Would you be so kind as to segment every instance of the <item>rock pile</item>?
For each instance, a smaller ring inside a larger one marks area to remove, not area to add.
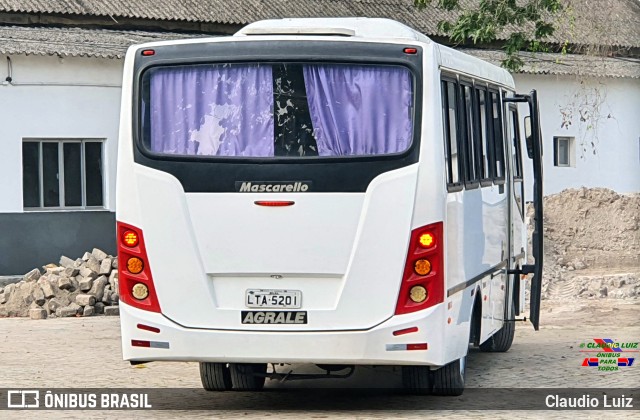
[[[48,317],[92,316],[97,314],[112,315],[119,315],[118,272],[117,258],[107,254],[99,249],[95,248],[90,252],[86,252],[83,257],[75,260],[62,255],[58,264],[48,264],[43,267],[44,272],[36,268],[25,274],[22,281],[0,288],[0,317],[29,317],[33,319],[44,319]]]

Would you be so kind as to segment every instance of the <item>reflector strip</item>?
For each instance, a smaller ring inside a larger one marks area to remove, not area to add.
[[[419,331],[418,327],[412,327],[408,328],[395,331],[393,333],[394,336],[398,336],[411,333],[417,332]]]
[[[426,343],[417,343],[415,344],[407,344],[407,350],[427,350],[428,348],[428,344]]]
[[[427,350],[428,348],[428,344],[426,343],[414,343],[412,344],[387,344],[386,346],[386,350],[389,351],[401,351],[408,350],[406,351],[415,350]]]
[[[156,327],[149,326],[144,324],[137,324],[137,328],[139,329],[148,331],[156,333],[160,333],[160,329]]]
[[[169,342],[150,341],[150,346],[151,348],[155,348],[170,349]]]
[[[261,206],[272,207],[276,207],[291,206],[295,204],[295,202],[293,201],[254,201],[254,204]]]
[[[386,346],[386,350],[389,351],[403,351],[407,349],[407,345],[405,344],[387,344]]]
[[[132,339],[131,341],[131,345],[135,347],[157,348],[168,349],[170,348],[169,343],[170,342],[150,341],[142,340],[138,340]]]

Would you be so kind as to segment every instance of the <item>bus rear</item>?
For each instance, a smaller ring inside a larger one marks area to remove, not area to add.
[[[443,344],[444,246],[441,198],[429,199],[431,210],[414,215],[419,174],[424,67],[429,45],[414,40],[368,41],[329,37],[263,36],[151,44],[130,49],[125,63],[117,187],[117,210],[123,355],[127,361],[200,361],[214,381],[205,388],[229,389],[229,368],[236,388],[255,388],[247,378],[265,376],[265,363],[316,363],[325,367],[364,364],[443,366],[453,355]],[[444,179],[439,173],[432,181],[440,189]]]

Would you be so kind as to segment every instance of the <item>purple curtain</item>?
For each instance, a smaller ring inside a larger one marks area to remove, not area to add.
[[[152,70],[150,85],[151,138],[150,145],[152,151],[165,154],[266,157],[274,155],[273,88],[271,65],[225,65],[169,67]]]
[[[320,156],[341,156],[374,155],[394,153],[406,150],[410,146],[412,135],[412,76],[406,68],[395,66],[321,65],[305,65],[303,69],[309,109]]]

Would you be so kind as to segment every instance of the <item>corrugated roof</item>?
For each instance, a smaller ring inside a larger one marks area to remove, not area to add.
[[[640,60],[627,58],[615,58],[585,55],[541,53],[534,54],[526,53],[521,53],[524,64],[520,72],[530,74],[570,75],[588,77],[609,77],[632,78],[640,78]],[[493,50],[461,49],[461,51],[499,66],[506,56],[504,52]]]
[[[338,17],[351,16],[386,17],[400,21],[428,35],[438,35],[437,22],[455,16],[431,5],[420,11],[414,7],[414,0],[134,0],[0,0],[0,11],[67,14],[137,18],[147,19],[236,24],[246,24],[258,20],[283,17]],[[557,43],[588,44],[628,47],[640,47],[640,2],[636,0],[563,0],[566,9],[556,18],[556,32],[551,40]],[[460,0],[463,8],[473,7],[480,0]]]
[[[127,31],[96,29],[27,27],[19,26],[0,26],[0,54],[58,55],[80,57],[123,58],[129,45],[162,40],[188,37],[183,34],[165,32],[161,33],[138,31]]]
[[[210,36],[205,34],[187,34],[164,32],[124,31],[100,29],[0,26],[0,54],[60,55],[68,56],[112,58],[123,58],[129,45],[153,41]],[[535,55],[525,53],[521,55],[525,63],[522,72],[532,74],[573,75],[600,77],[617,77],[640,78],[640,60],[617,58],[607,58],[585,55],[540,53]],[[495,50],[463,49],[462,51],[498,65],[505,57],[504,52]]]

